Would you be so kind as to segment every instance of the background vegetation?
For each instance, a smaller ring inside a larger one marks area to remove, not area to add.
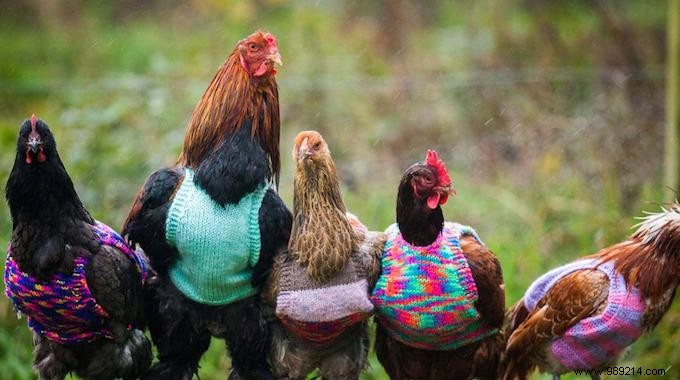
[[[277,35],[285,64],[278,74],[282,112],[282,152],[288,152],[297,131],[318,129],[328,140],[340,171],[348,205],[371,229],[383,229],[394,221],[395,194],[401,171],[433,147],[446,159],[459,194],[445,206],[446,218],[473,225],[499,257],[504,267],[508,306],[518,300],[532,280],[548,269],[625,238],[642,210],[656,211],[663,198],[664,80],[666,1],[593,1],[487,0],[414,2],[381,0],[372,2],[309,0],[76,1],[0,0],[0,178],[6,179],[13,162],[18,125],[33,112],[48,122],[56,136],[62,157],[83,200],[95,217],[119,229],[139,186],[152,170],[173,163],[180,149],[186,120],[213,74],[238,40],[259,27]],[[638,341],[623,361],[623,365],[670,369],[669,378],[680,379],[680,300],[654,332]],[[31,368],[31,339],[24,319],[18,321],[4,296],[0,305],[0,378],[33,379]],[[201,363],[201,379],[225,378],[229,365],[222,341],[215,341]],[[292,207],[291,159],[285,153],[280,192]],[[8,241],[12,227],[5,203],[0,204],[0,241]],[[374,357],[365,379],[386,378]]]

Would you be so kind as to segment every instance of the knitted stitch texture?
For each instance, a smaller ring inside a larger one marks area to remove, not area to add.
[[[478,341],[497,332],[482,325],[474,305],[478,297],[476,285],[460,244],[461,235],[470,235],[480,240],[472,228],[458,224],[446,222],[442,231],[436,240],[429,246],[413,246],[404,240],[396,224],[391,225],[386,231],[388,239],[383,252],[382,263],[382,273],[373,292],[371,299],[375,306],[378,320],[391,337],[407,345],[423,349],[440,350],[451,350]]]
[[[579,369],[598,368],[605,365],[641,336],[643,332],[642,320],[646,307],[646,303],[641,297],[637,287],[628,289],[622,276],[614,270],[614,263],[610,261],[605,263],[592,259],[577,261],[552,270],[537,279],[527,291],[524,297],[525,306],[531,311],[559,279],[573,272],[579,270],[596,268],[606,274],[610,281],[608,303],[602,314],[583,319],[570,328],[561,336],[553,339],[551,349],[558,361],[567,369]]]
[[[238,204],[229,204],[222,206],[213,201],[207,193],[193,182],[194,172],[190,169],[185,169],[185,177],[170,206],[166,222],[166,240],[178,249],[180,255],[169,271],[170,278],[176,287],[189,298],[199,303],[213,305],[223,305],[255,295],[259,291],[251,286],[252,268],[259,260],[260,246],[259,212],[267,187],[262,187],[242,198]]]
[[[279,293],[277,297],[276,314],[288,331],[292,333],[299,338],[313,344],[324,345],[331,342],[352,326],[370,317],[373,311],[373,306],[369,299],[368,288],[368,282],[365,277],[365,270],[362,266],[359,257],[368,253],[361,249],[369,249],[362,244],[357,252],[354,252],[341,271],[330,280],[323,284],[317,283],[308,276],[306,270],[290,257],[282,265],[279,280]],[[354,215],[346,213],[350,223],[357,234],[364,237],[369,232],[366,228]]]
[[[114,335],[107,326],[107,322],[110,318],[108,314],[95,300],[86,282],[86,268],[90,257],[80,256],[75,259],[73,273],[65,274],[57,271],[49,281],[41,281],[21,271],[12,256],[11,245],[8,249],[4,278],[5,293],[19,312],[27,315],[29,327],[37,333],[56,343],[67,345],[90,342],[102,337],[113,339]],[[117,233],[104,224],[97,222],[93,227],[100,244],[115,247],[125,254],[136,266],[141,276],[142,281],[146,281],[147,273],[146,262],[141,254],[132,250]]]

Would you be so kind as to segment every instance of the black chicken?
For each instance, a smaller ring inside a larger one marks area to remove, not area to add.
[[[158,275],[146,299],[150,332],[159,354],[159,360],[145,376],[151,379],[190,379],[197,370],[201,356],[207,350],[212,336],[225,339],[232,363],[230,378],[271,378],[266,357],[271,335],[260,305],[259,291],[270,270],[275,252],[287,246],[292,223],[291,213],[270,184],[279,176],[279,109],[274,64],[280,61],[276,39],[269,33],[257,32],[238,43],[218,72],[194,110],[188,126],[182,153],[177,166],[156,171],[146,181],[137,197],[123,228],[123,235],[144,249]]]
[[[376,306],[377,322],[375,349],[378,359],[392,379],[495,379],[504,342],[499,331],[504,321],[504,296],[502,271],[496,256],[479,240],[471,228],[454,223],[445,222],[441,207],[455,191],[443,162],[434,151],[429,151],[425,161],[413,164],[404,174],[398,189],[396,212],[397,223],[386,230],[388,239],[383,254],[381,276],[371,296]]]
[[[145,260],[141,253],[133,252],[120,236],[107,226],[93,219],[82,204],[57,152],[54,138],[47,125],[33,116],[22,124],[18,138],[15,162],[6,186],[6,196],[11,212],[13,230],[5,272],[6,293],[18,311],[28,316],[29,325],[34,332],[34,367],[41,379],[62,379],[70,372],[87,379],[134,378],[144,373],[151,363],[151,344],[138,328],[143,307],[143,281],[146,275]]]

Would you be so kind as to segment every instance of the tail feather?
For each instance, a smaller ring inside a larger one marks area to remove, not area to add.
[[[151,347],[151,343],[141,330],[135,329],[129,331],[126,341],[119,347],[120,358],[123,365],[122,373],[122,378],[137,378],[144,374],[151,364],[152,358]]]
[[[86,367],[75,370],[76,375],[82,378],[139,378],[144,374],[151,364],[152,358],[151,343],[141,330],[134,329],[127,332],[122,342],[106,340],[88,355],[89,360]]]
[[[661,212],[650,214],[642,218],[640,223],[636,224],[637,231],[626,241],[604,249],[590,257],[606,261],[614,261],[616,270],[623,276],[629,286],[636,286],[644,297],[656,302],[662,299],[668,290],[677,286],[680,275],[680,204],[674,203],[667,208],[662,208]]]
[[[527,379],[529,374],[534,370],[533,366],[526,361],[506,351],[501,359],[501,363],[499,367],[498,378],[506,380]],[[505,339],[505,345],[507,348],[507,342],[513,333],[526,319],[530,312],[525,307],[523,297],[506,313],[506,324],[504,337]]]
[[[637,229],[632,238],[641,239],[643,244],[648,244],[661,245],[662,247],[670,245],[676,248],[680,245],[680,204],[674,202],[670,207],[666,208],[662,207],[662,211],[657,213],[648,213],[647,216],[640,218],[641,222],[635,225]]]
[[[504,351],[506,343],[506,339],[505,335],[502,331],[497,334],[482,341],[477,349],[473,358],[475,378],[482,380],[491,380],[498,379],[500,375],[500,367],[504,357]]]

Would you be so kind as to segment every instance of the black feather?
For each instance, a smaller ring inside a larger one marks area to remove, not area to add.
[[[246,121],[243,126],[233,135],[224,141],[220,147],[198,166],[194,181],[209,194],[214,201],[221,205],[238,203],[243,196],[256,190],[259,186],[263,186],[271,176],[268,156],[262,147],[251,135],[251,126],[250,121]]]
[[[400,232],[405,240],[410,243],[417,246],[426,246],[434,242],[442,230],[444,225],[444,218],[442,210],[439,205],[434,209],[430,209],[426,203],[426,199],[416,196],[411,185],[411,181],[414,175],[421,171],[432,171],[432,168],[425,164],[418,163],[411,166],[405,173],[398,188],[396,211],[396,217]]]
[[[197,371],[199,360],[209,345],[211,335],[225,339],[230,353],[233,368],[231,378],[271,378],[265,358],[270,339],[268,327],[260,306],[259,295],[226,305],[204,305],[190,300],[171,283],[167,271],[179,254],[178,250],[168,244],[165,237],[165,223],[172,200],[184,177],[184,169],[177,167],[160,170],[151,175],[140,192],[123,231],[130,242],[139,244],[149,257],[158,276],[146,291],[145,302],[150,332],[159,352],[159,360],[144,377],[148,379],[187,379]],[[219,205],[236,204],[246,195],[267,184],[271,176],[268,158],[261,146],[251,135],[250,122],[225,141],[196,168],[194,181]],[[261,245],[259,258],[253,270],[252,283],[257,288],[267,279],[276,250],[287,245],[292,222],[291,214],[274,189],[268,189],[259,210],[258,220],[260,229]]]
[[[269,274],[273,261],[274,257],[279,250],[287,247],[290,236],[292,225],[292,215],[279,196],[274,190],[269,189],[264,198],[259,213],[259,221],[261,245],[260,254],[258,261],[253,269],[252,280],[253,287],[258,287],[263,285]]]
[[[125,326],[132,324],[139,326],[143,307],[143,292],[141,280],[134,263],[111,246],[101,246],[98,251],[91,259],[88,264],[86,276],[89,287],[98,304],[102,306],[113,319]]]
[[[171,205],[174,194],[184,178],[184,169],[177,167],[159,169],[148,177],[136,201],[132,211],[122,231],[122,235],[126,238],[131,245],[139,244],[150,259],[154,269],[159,272],[166,271],[179,255],[176,248],[167,243],[165,236],[165,226],[168,210]]]
[[[200,304],[189,299],[176,288],[168,278],[161,278],[149,288],[147,296],[147,312],[151,322],[149,326],[152,338],[158,349],[159,360],[145,376],[145,379],[187,379],[197,372],[199,361],[202,355],[209,347],[211,335],[226,340],[232,363],[232,374],[229,378],[273,379],[269,372],[266,357],[270,339],[270,332],[261,308],[259,296],[247,298],[227,305],[217,306]]]
[[[6,186],[6,196],[10,209],[13,223],[12,246],[12,255],[21,270],[42,280],[49,280],[55,272],[72,273],[75,257],[90,256],[86,274],[87,284],[96,300],[107,312],[111,318],[105,321],[116,336],[114,340],[104,338],[90,342],[67,346],[55,343],[35,333],[34,367],[42,378],[63,378],[69,371],[85,378],[139,377],[151,363],[151,344],[139,329],[128,329],[129,324],[138,321],[142,300],[142,283],[140,275],[132,262],[120,251],[110,246],[100,246],[93,228],[95,222],[80,201],[72,182],[57,152],[54,138],[47,125],[41,120],[36,120],[34,131],[29,120],[22,125],[17,142],[17,151],[14,165]],[[39,140],[38,148],[28,149],[29,133],[33,141]]]
[[[34,158],[31,164],[26,161],[29,154],[26,147],[28,136],[31,130],[31,122],[27,120],[22,125],[17,142],[17,149],[15,162],[6,185],[6,198],[11,212],[13,227],[12,242],[13,256],[21,269],[27,273],[43,279],[49,278],[55,271],[70,272],[73,258],[68,247],[82,247],[86,252],[96,247],[95,237],[89,226],[95,222],[82,204],[69,177],[56,149],[56,143],[51,132],[46,124],[39,119],[36,124],[36,129],[42,140],[42,146],[45,162],[40,162]]]

